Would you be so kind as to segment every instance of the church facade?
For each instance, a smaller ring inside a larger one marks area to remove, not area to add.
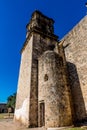
[[[54,33],[54,20],[44,15],[40,12],[39,11],[35,11],[32,15],[31,19],[29,23],[26,27],[27,29],[27,33],[25,42],[21,52],[22,53],[21,60],[19,76],[17,94],[15,113],[14,117],[15,121],[19,122],[27,126],[28,127],[45,127],[47,128],[52,127],[59,127],[72,125],[74,122],[79,121],[86,120],[87,116],[87,73],[87,36],[87,16],[85,16],[60,42],[58,39],[58,35],[57,37]]]

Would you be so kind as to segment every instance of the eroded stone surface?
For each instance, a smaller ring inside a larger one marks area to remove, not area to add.
[[[45,16],[41,13],[39,11],[35,11],[33,14],[29,24],[27,26],[27,34],[25,43],[22,49],[22,53],[20,69],[18,85],[17,96],[15,115],[15,119],[28,127],[32,127],[45,126],[46,128],[51,127],[56,127],[70,125],[72,124],[72,120],[81,119],[81,120],[85,118],[86,117],[87,105],[87,95],[86,97],[87,91],[87,15],[67,36],[66,35],[60,44],[57,39],[57,36],[54,35],[53,20]],[[49,50],[49,45],[55,45],[55,46],[54,50]],[[66,59],[65,57],[66,54]]]
[[[65,36],[63,40],[64,40],[64,44],[63,42],[64,47],[67,46],[65,49],[65,53],[68,67],[70,83],[71,88],[72,92],[73,103],[74,105],[75,113],[75,117],[79,120],[80,120],[86,117],[87,111],[87,16],[85,16],[69,33]]]
[[[62,57],[61,57],[56,53],[53,51],[47,51],[40,57],[39,62],[39,86],[38,91],[39,109],[39,123],[41,123],[40,117],[41,118],[40,112],[41,112],[40,104],[43,102],[45,107],[45,110],[43,114],[45,115],[45,127],[55,127],[71,125],[72,123],[72,116],[70,103],[69,94],[70,94],[66,85],[64,81],[63,74],[63,67],[64,69],[63,61]],[[43,79],[46,78],[43,76],[47,75],[48,76],[47,80]]]

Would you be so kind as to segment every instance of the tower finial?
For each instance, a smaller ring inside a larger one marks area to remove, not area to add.
[[[87,2],[85,3],[86,9],[86,16],[87,14]]]

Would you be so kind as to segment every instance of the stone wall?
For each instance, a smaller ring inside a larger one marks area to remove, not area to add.
[[[32,70],[31,77],[31,90],[30,95],[31,93],[30,98],[30,111],[29,109],[30,117],[30,125],[31,123],[30,127],[34,127],[38,126],[38,59],[43,53],[44,52],[48,49],[49,44],[54,44],[56,41],[49,38],[45,36],[46,37],[44,37],[37,33],[33,33],[33,47],[32,52],[33,50],[32,55],[32,65],[31,72]]]
[[[67,64],[69,75],[70,84],[72,92],[73,103],[75,112],[75,116],[76,120],[80,120],[84,119],[87,115],[86,116],[87,110],[87,16],[85,16],[69,33],[61,40],[64,41],[63,45],[65,49],[65,53],[67,62]]]
[[[71,125],[72,123],[72,115],[69,96],[70,93],[68,87],[65,83],[63,75],[63,62],[62,57],[61,57],[56,53],[52,51],[47,51],[40,57],[39,62],[39,75],[38,73],[39,79],[38,78],[39,85],[38,92],[39,98],[38,96],[39,104],[39,108],[38,112],[39,116],[39,126],[41,126],[41,119],[42,121],[44,120],[45,127],[55,127]],[[42,111],[42,115],[43,115],[45,119],[42,120],[40,106],[41,103],[44,103],[44,111]]]
[[[17,94],[16,103],[15,116],[15,120],[17,120],[28,126],[29,124],[29,111],[30,99],[29,101],[30,97],[31,79],[31,75],[32,59],[32,49],[33,35],[29,40],[27,44],[25,49],[23,50],[21,60],[20,69],[19,76],[18,85]]]
[[[49,44],[55,44],[56,42],[55,40],[48,37],[35,32],[32,32],[26,40],[25,44],[22,50],[22,54],[21,61],[19,77],[18,85],[17,96],[16,105],[15,116],[15,120],[19,120],[21,122],[25,125],[29,126],[30,127],[34,127],[38,126],[38,59],[43,53],[45,51],[48,49]]]

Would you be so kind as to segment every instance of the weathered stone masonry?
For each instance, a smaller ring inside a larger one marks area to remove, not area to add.
[[[65,48],[65,52],[67,63],[69,75],[70,84],[72,93],[73,103],[75,112],[75,116],[76,120],[84,120],[82,119],[87,118],[87,16],[85,16],[69,33],[61,40],[65,40],[64,41],[63,45],[68,47]]]
[[[86,48],[87,37],[86,39],[87,31],[87,27],[86,29],[87,22],[87,18],[85,17],[78,26],[77,26],[66,36],[64,38],[61,42],[58,41],[58,37],[54,34],[54,29],[53,25],[54,23],[53,19],[49,18],[45,16],[40,12],[39,11],[35,11],[32,15],[31,19],[29,24],[27,24],[27,31],[26,40],[22,49],[22,53],[18,84],[17,97],[15,113],[14,119],[19,122],[27,126],[28,127],[41,127],[43,126],[47,128],[50,127],[55,127],[71,125],[77,118],[82,119],[86,117],[86,104],[87,106],[86,99],[86,74],[87,70],[86,59],[87,55],[86,51],[87,47]],[[85,50],[82,44],[83,43],[85,47]],[[78,69],[80,71],[77,71],[77,67]],[[85,62],[84,64],[84,60],[85,58]],[[78,33],[79,30],[79,35]],[[66,59],[65,57],[66,54]]]
[[[71,111],[69,99],[69,94],[67,90],[67,87],[64,82],[63,77],[62,71],[63,69],[63,62],[62,57],[61,57],[56,53],[53,51],[47,51],[40,57],[39,62],[39,94],[38,93],[39,107],[41,103],[43,100],[43,102],[45,106],[45,123],[45,127],[56,127],[70,125],[72,121]],[[47,81],[45,78],[46,74],[47,76]],[[40,120],[39,122],[41,123]]]

